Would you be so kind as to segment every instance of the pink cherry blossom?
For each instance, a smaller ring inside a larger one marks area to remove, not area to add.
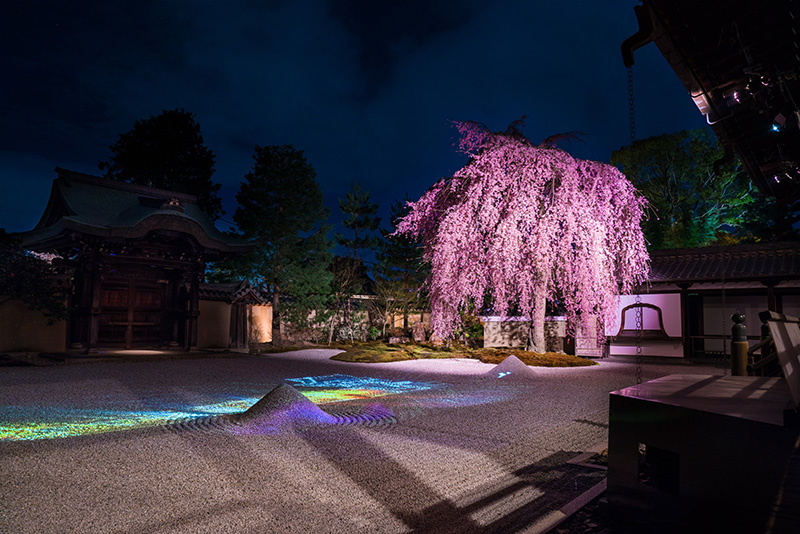
[[[453,176],[436,182],[418,201],[409,203],[409,213],[399,224],[397,232],[421,237],[425,246],[425,259],[431,264],[431,273],[426,283],[431,302],[433,335],[446,339],[460,324],[459,312],[474,303],[479,309],[488,297],[495,314],[506,316],[512,311],[532,318],[530,349],[544,351],[543,326],[546,300],[558,300],[566,309],[569,332],[574,334],[579,319],[587,329],[591,318],[596,319],[598,337],[615,312],[618,295],[630,293],[633,287],[647,278],[649,259],[640,225],[646,202],[617,168],[603,163],[576,159],[563,150],[551,145],[533,145],[515,129],[502,133],[493,133],[481,125],[470,122],[455,122],[461,135],[460,148],[471,160]]]

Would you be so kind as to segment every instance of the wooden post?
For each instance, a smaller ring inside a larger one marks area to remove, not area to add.
[[[199,293],[199,285],[202,274],[196,268],[191,273],[187,314],[186,327],[186,337],[184,343],[184,350],[190,351],[194,351],[198,350],[197,344],[198,340]]]
[[[687,361],[691,361],[692,355],[691,339],[690,334],[688,306],[688,289],[693,284],[689,283],[678,284],[680,291],[681,334],[682,340],[683,357]]]
[[[98,352],[99,329],[99,316],[101,312],[101,294],[102,274],[99,266],[96,262],[93,266],[93,271],[91,277],[90,309],[89,316],[86,352],[90,354],[94,354]]]
[[[731,376],[747,376],[747,363],[749,346],[746,337],[745,315],[739,312],[736,312],[730,317],[734,323],[731,330],[732,334],[731,353]]]

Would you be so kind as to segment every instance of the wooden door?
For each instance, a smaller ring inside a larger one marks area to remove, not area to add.
[[[162,344],[164,289],[164,285],[145,281],[129,280],[125,281],[110,281],[102,283],[100,303],[101,312],[98,319],[98,345],[108,347],[141,348],[157,348]]]

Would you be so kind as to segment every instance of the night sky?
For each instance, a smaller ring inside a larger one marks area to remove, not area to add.
[[[330,0],[220,1],[184,0],[90,1],[4,0],[0,12],[0,225],[11,232],[30,230],[43,214],[56,166],[101,176],[97,163],[110,157],[109,146],[138,121],[177,107],[194,113],[207,146],[216,154],[215,182],[221,183],[225,219],[232,219],[238,185],[251,168],[254,145],[291,144],[303,151],[316,170],[334,224],[342,219],[336,203],[356,180],[380,202],[385,221],[391,201],[408,195],[416,199],[440,177],[451,175],[467,161],[455,150],[456,132],[449,120],[473,120],[502,131],[512,121],[527,115],[525,134],[537,142],[555,133],[580,132],[585,142],[562,146],[578,157],[608,162],[612,151],[630,143],[626,71],[619,52],[621,42],[637,30],[633,1],[581,1]],[[705,125],[705,121],[653,43],[635,52],[637,135],[641,138]]]

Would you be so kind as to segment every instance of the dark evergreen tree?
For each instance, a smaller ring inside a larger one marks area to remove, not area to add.
[[[285,312],[289,323],[296,327],[308,326],[309,322],[323,323],[326,318],[332,275],[329,268],[331,260],[331,243],[327,236],[330,229],[324,222],[328,215],[313,166],[305,159],[303,152],[290,145],[255,147],[253,169],[247,174],[236,197],[239,204],[233,218],[243,235],[260,243],[252,253],[229,265],[233,273],[247,278],[253,283],[272,295],[273,317],[273,343],[281,344],[281,323]]]
[[[334,340],[336,327],[344,327],[340,333],[339,337],[353,340],[357,334],[358,324],[362,324],[367,317],[358,312],[354,314],[352,302],[354,295],[362,292],[369,278],[367,272],[366,267],[362,260],[353,258],[349,256],[335,256],[331,264],[331,271],[333,276],[331,298],[332,307],[328,335],[329,344]],[[362,321],[355,321],[356,317]]]
[[[402,201],[396,200],[390,208],[390,217],[391,229],[382,231],[383,240],[376,254],[375,280],[379,306],[385,307],[385,313],[392,314],[399,311],[403,316],[405,329],[409,328],[408,317],[410,311],[422,308],[427,305],[422,288],[429,269],[422,262],[423,251],[421,241],[406,234],[396,234],[397,226],[402,218],[408,213],[409,197]]]
[[[344,215],[343,226],[354,233],[352,238],[337,233],[336,238],[339,245],[352,250],[352,256],[354,260],[363,259],[363,253],[376,248],[380,242],[376,234],[380,226],[380,218],[377,214],[379,203],[370,203],[370,192],[361,190],[359,184],[354,184],[352,190],[347,193],[345,198],[338,200],[340,210]]]
[[[99,168],[106,171],[105,177],[136,184],[196,195],[200,204],[213,221],[223,214],[221,200],[217,193],[221,186],[212,182],[215,160],[213,152],[205,146],[199,127],[192,113],[179,109],[162,111],[159,115],[137,121],[129,132],[121,134],[118,141],[110,147],[112,154],[110,160],[99,163]]]
[[[780,204],[775,198],[760,197],[757,202],[750,205],[743,218],[742,231],[742,237],[744,241],[751,242],[800,241],[800,200]]]
[[[363,256],[378,246],[380,241],[376,234],[380,225],[380,217],[376,216],[380,204],[370,202],[370,192],[361,190],[359,184],[354,184],[351,191],[346,193],[346,197],[338,200],[339,206],[344,217],[343,226],[353,233],[351,237],[337,233],[335,237],[338,244],[352,251],[351,255],[336,258],[332,265],[333,283],[334,309],[337,313],[331,323],[330,336],[332,340],[334,324],[338,320],[344,324],[352,339],[356,324],[352,306],[352,295],[362,293],[369,280]]]

